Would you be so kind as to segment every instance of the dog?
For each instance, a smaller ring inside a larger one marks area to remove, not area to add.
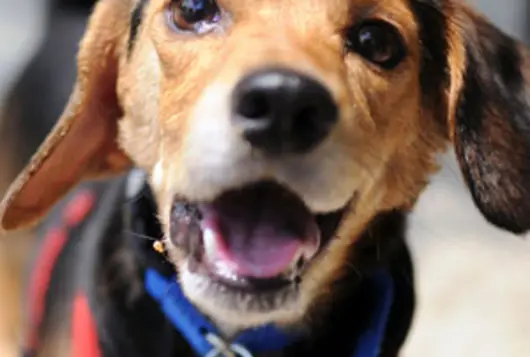
[[[31,161],[10,188],[0,208],[2,228],[12,230],[34,224],[53,209],[45,229],[43,264],[35,267],[33,325],[26,351],[31,355],[122,356],[164,355],[245,356],[397,356],[406,338],[414,312],[413,275],[404,241],[415,204],[440,168],[437,157],[452,151],[470,196],[487,223],[518,236],[527,232],[530,225],[529,145],[528,50],[459,1],[409,0],[301,1],[274,1],[102,0],[95,7],[78,55],[78,78],[64,114]],[[72,191],[82,180],[96,180]],[[148,247],[154,239],[156,251]]]

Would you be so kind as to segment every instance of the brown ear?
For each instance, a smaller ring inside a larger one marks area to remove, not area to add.
[[[85,177],[121,172],[130,166],[130,161],[116,144],[117,122],[122,113],[116,94],[116,86],[120,52],[126,35],[129,12],[128,1],[114,0],[103,0],[98,3],[90,20],[78,54],[78,79],[66,108],[58,122],[29,164],[18,177],[7,193],[0,207],[0,226],[6,230],[15,229],[33,223],[46,213],[59,199]]]
[[[453,120],[451,127],[457,155],[463,174],[478,208],[489,221],[501,228],[520,234],[530,230],[530,57],[527,49],[480,17],[470,12],[465,15],[466,19],[463,23],[462,33],[464,46],[461,64],[453,63],[451,70],[453,81],[456,77],[456,94],[453,101]]]

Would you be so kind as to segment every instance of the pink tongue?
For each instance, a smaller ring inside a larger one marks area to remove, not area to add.
[[[317,252],[319,244],[319,230],[311,214],[299,199],[283,191],[278,192],[268,186],[246,192],[234,193],[210,205],[201,206],[203,217],[202,226],[206,263],[217,272],[231,276],[264,279],[277,277],[296,264],[302,253],[306,258],[310,258]]]
[[[304,242],[297,237],[275,232],[268,227],[258,227],[248,235],[238,232],[231,231],[228,235],[224,235],[217,225],[205,222],[203,229],[206,248],[207,260],[216,270],[236,275],[240,277],[261,278],[273,278],[279,275],[295,263],[300,253],[304,248]]]

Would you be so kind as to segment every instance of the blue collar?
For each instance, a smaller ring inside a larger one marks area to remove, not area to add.
[[[175,279],[166,278],[154,269],[147,269],[145,277],[145,287],[147,291],[159,304],[166,317],[183,336],[193,348],[199,357],[225,357],[222,353],[223,345],[241,357],[252,356],[261,353],[281,350],[297,340],[298,336],[286,334],[272,325],[267,325],[245,331],[228,345],[224,345],[217,330],[213,324],[191,304],[182,291]],[[392,277],[386,272],[379,272],[372,277],[379,298],[376,304],[375,312],[368,327],[360,337],[351,357],[377,357],[380,351],[394,296],[394,287]]]

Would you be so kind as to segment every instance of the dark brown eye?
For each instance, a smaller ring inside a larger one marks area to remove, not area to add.
[[[363,57],[385,69],[391,69],[396,67],[406,57],[406,51],[403,40],[397,29],[388,23],[381,21],[376,20],[366,22],[349,30],[346,35],[346,48],[350,51],[356,52]]]
[[[177,31],[186,32],[195,32],[199,34],[203,34],[211,31],[220,20],[220,12],[219,8],[214,0],[174,0],[170,5],[168,15],[168,19],[170,23]]]

